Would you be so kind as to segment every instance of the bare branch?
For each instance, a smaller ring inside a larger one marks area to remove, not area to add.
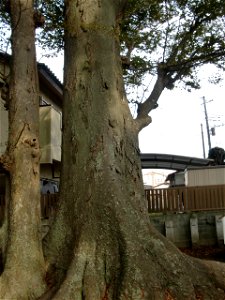
[[[169,78],[163,68],[161,70],[160,66],[162,65],[159,65],[158,70],[158,76],[156,82],[152,91],[148,98],[142,103],[138,104],[137,116],[135,120],[138,132],[145,127],[151,123],[151,117],[147,114],[149,114],[151,110],[155,109],[158,105],[157,102],[162,92],[167,85],[169,81]]]

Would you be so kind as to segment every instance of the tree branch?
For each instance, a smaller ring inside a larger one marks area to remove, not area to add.
[[[204,64],[208,62],[216,61],[220,58],[223,59],[221,58],[225,56],[225,51],[222,49],[220,50],[206,54],[192,56],[188,59],[182,61],[184,62],[179,62],[179,61],[175,64],[166,66],[167,71],[172,72],[174,72],[173,73],[177,71],[190,69],[190,68]]]
[[[161,67],[161,65],[159,65],[158,70],[158,76],[156,82],[152,91],[148,98],[142,103],[138,104],[137,116],[135,120],[136,124],[137,131],[139,132],[145,127],[151,123],[151,118],[148,114],[150,113],[150,111],[158,107],[158,106],[157,102],[162,92],[168,83],[169,78],[166,74],[166,73]]]
[[[167,60],[167,64],[169,68],[170,63],[171,61],[173,66],[173,62],[176,61],[176,56],[177,58],[178,51],[180,51],[180,56],[184,56],[181,54],[185,54],[187,46],[188,43],[193,42],[193,36],[197,29],[205,23],[203,22],[206,22],[210,20],[210,17],[206,17],[202,18],[200,16],[196,16],[190,25],[189,29],[188,29],[179,36],[178,34],[176,38],[177,43],[174,44],[172,48],[171,52]],[[182,62],[178,61],[177,62],[175,65],[175,69]],[[198,60],[198,59],[199,58],[195,59]],[[165,48],[164,51],[165,53]]]

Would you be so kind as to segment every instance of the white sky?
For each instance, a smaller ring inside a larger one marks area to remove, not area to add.
[[[208,154],[208,143],[206,129],[206,125],[202,98],[204,95],[207,103],[207,109],[209,120],[209,127],[220,126],[215,128],[216,132],[216,136],[211,136],[211,147],[219,146],[225,149],[225,126],[221,126],[225,124],[225,81],[217,85],[209,84],[205,75],[210,75],[214,69],[207,67],[200,73],[203,80],[203,85],[200,90],[189,92],[177,88],[171,91],[165,90],[158,101],[159,107],[151,112],[152,122],[147,128],[143,129],[139,135],[139,145],[142,153],[162,153],[182,155],[186,156],[203,157],[203,152],[201,132],[201,122],[203,125],[206,158]],[[63,57],[56,58],[42,58],[38,61],[45,63],[55,74],[62,82]],[[212,118],[218,120],[213,122]]]
[[[213,147],[217,146],[225,148],[225,126],[220,125],[225,124],[225,86],[215,86],[205,84],[203,88],[197,91],[189,92],[177,88],[172,91],[165,90],[159,100],[159,107],[150,114],[153,120],[151,124],[140,133],[139,138],[140,147],[142,152],[163,153],[182,155],[188,156],[203,157],[203,151],[201,131],[201,122],[203,125],[205,147],[206,157],[208,154],[208,143],[205,118],[202,96],[205,96],[206,102],[211,101],[206,103],[209,121],[209,127],[221,126],[215,128],[216,132],[216,136],[210,136],[211,140],[211,146]],[[216,122],[212,121],[212,118],[220,120]]]

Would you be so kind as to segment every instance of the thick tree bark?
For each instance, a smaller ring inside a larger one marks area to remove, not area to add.
[[[39,147],[39,94],[34,38],[33,0],[18,0],[16,1],[11,1],[12,41],[12,68],[10,76],[9,127],[9,138],[7,151],[5,157],[7,159],[8,169],[10,176],[10,185],[7,247],[6,252],[6,259],[3,272],[0,279],[0,299],[32,299],[41,295],[45,289],[44,278],[44,261],[42,252],[41,237],[40,200],[39,161],[40,156]]]
[[[0,279],[0,299],[44,299],[74,300],[177,299],[223,299],[225,287],[224,279],[225,271],[224,264],[194,260],[184,255],[172,244],[151,227],[145,205],[138,146],[138,133],[144,123],[142,119],[151,105],[138,114],[140,119],[133,120],[124,93],[118,42],[119,22],[126,1],[116,0],[104,0],[66,1],[65,95],[63,113],[63,163],[61,189],[61,198],[57,217],[44,243],[46,256],[49,266],[48,283],[53,287],[44,294],[44,265],[41,248],[40,226],[38,116],[38,92],[34,42],[33,1],[29,0],[11,1],[13,37],[13,68],[11,73],[9,115],[10,124],[8,149],[3,163],[10,175],[11,192],[9,196],[8,238],[4,271]],[[160,87],[152,97],[153,101],[160,93]]]
[[[79,2],[67,0],[66,6],[65,72],[64,87],[65,95],[63,113],[63,166],[61,178],[61,200],[56,220],[45,242],[45,250],[49,265],[49,276],[54,287],[44,299],[74,299],[78,300],[117,299],[183,299],[223,299],[225,286],[223,279],[225,269],[223,264],[210,265],[210,275],[207,264],[186,257],[173,245],[153,229],[150,225],[144,198],[137,137],[139,129],[136,121],[132,119],[124,94],[122,76],[119,57],[118,36],[118,23],[120,14],[119,1],[100,0],[88,0]],[[221,276],[214,277],[215,271]]]

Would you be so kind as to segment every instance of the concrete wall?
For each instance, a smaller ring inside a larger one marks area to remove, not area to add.
[[[224,243],[223,230],[223,224],[222,220],[225,215],[225,211],[210,211],[208,212],[180,213],[168,214],[164,214],[160,213],[156,214],[150,214],[150,220],[153,226],[161,233],[174,243],[177,247],[206,246],[213,246],[220,245]]]

